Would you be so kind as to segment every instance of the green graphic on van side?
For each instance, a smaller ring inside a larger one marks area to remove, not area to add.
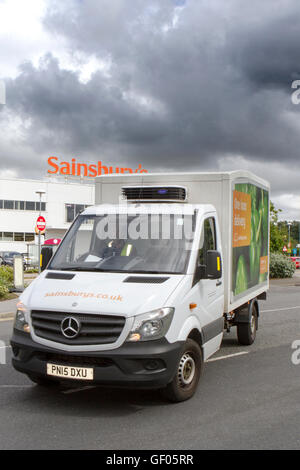
[[[269,226],[269,196],[267,191],[252,184],[248,183],[242,183],[234,185],[233,200],[233,237],[232,260],[232,289],[235,296],[239,295],[248,289],[267,280],[268,270],[268,248]]]

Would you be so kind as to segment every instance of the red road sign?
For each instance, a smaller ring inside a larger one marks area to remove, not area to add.
[[[283,248],[283,252],[287,252],[287,247],[285,245]]]
[[[46,226],[46,222],[44,217],[43,216],[39,216],[37,219],[36,226],[39,231],[42,232],[45,230]]]

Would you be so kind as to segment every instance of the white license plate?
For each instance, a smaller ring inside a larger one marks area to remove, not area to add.
[[[93,368],[86,368],[69,366],[47,363],[47,375],[64,378],[82,380],[93,380],[94,372]]]

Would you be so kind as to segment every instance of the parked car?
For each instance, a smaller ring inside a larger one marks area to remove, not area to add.
[[[296,267],[296,269],[300,269],[300,257],[293,257],[289,258],[295,263]]]
[[[25,261],[21,253],[13,251],[3,251],[1,252],[0,253],[0,265],[14,266],[13,265],[15,255],[16,256],[22,256],[24,268],[25,268]]]

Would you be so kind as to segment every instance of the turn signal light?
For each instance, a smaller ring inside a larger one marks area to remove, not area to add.
[[[135,342],[140,340],[141,339],[141,335],[138,333],[134,333],[129,337],[129,341]]]

